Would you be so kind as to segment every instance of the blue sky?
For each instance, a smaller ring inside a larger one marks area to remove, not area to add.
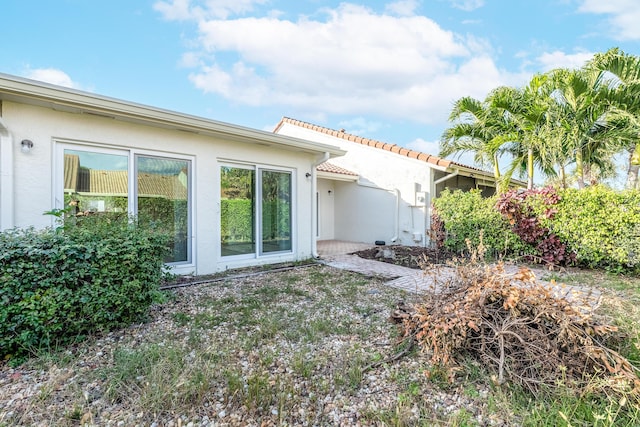
[[[481,98],[498,85],[518,86],[526,83],[533,74],[557,67],[579,67],[594,54],[616,46],[631,54],[640,55],[640,1],[634,0],[409,0],[390,1],[180,0],[120,0],[98,1],[74,0],[3,0],[2,10],[0,72],[36,79],[122,99],[263,130],[272,130],[282,115],[435,154],[453,102],[464,95]]]

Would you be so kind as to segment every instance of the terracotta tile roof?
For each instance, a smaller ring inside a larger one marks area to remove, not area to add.
[[[64,154],[64,186],[65,192],[89,193],[97,195],[126,196],[128,192],[128,170],[100,170],[81,167],[79,156],[72,154]],[[181,180],[179,176],[162,174],[146,173],[140,172],[138,176],[138,197],[162,197],[174,200],[187,200],[187,187]]]
[[[320,172],[334,173],[337,174],[353,176],[358,176],[358,174],[356,173],[340,167],[328,162],[324,162],[316,167],[316,170]]]
[[[80,164],[79,156],[75,155],[70,155],[64,154],[64,192],[72,191],[76,191],[78,184],[78,179]]]
[[[343,130],[336,130],[285,117],[284,116],[276,127],[274,133],[285,123],[305,128],[356,143],[377,148],[411,158],[417,159],[428,163],[443,167],[458,166],[462,166],[467,168],[476,169],[476,168],[461,164],[445,159],[425,153],[401,147],[395,144],[391,144],[371,139],[358,136],[348,133]]]

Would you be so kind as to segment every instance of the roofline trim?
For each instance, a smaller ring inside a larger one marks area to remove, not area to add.
[[[285,124],[289,124],[325,134],[337,138],[394,153],[409,158],[424,162],[429,167],[443,172],[452,173],[457,170],[460,175],[474,177],[480,177],[495,182],[495,177],[493,173],[478,168],[435,156],[425,153],[404,148],[394,144],[390,144],[375,140],[361,137],[345,132],[342,130],[338,131],[306,122],[290,118],[285,116],[280,121],[275,128],[273,133],[277,133]],[[511,179],[511,183],[522,186],[523,182],[515,179]]]
[[[208,136],[215,136],[248,143],[265,143],[280,146],[286,149],[303,151],[311,153],[328,152],[333,157],[345,155],[345,151],[331,145],[312,142],[300,139],[249,128],[164,109],[126,101],[10,75],[0,72],[0,99],[54,108],[69,109],[74,112],[92,114],[143,124],[191,132]]]
[[[400,155],[401,156],[421,161],[432,167],[441,168],[445,169],[454,166],[466,166],[464,165],[458,165],[453,161],[436,156],[414,150],[408,149],[397,145],[362,137],[348,133],[343,130],[339,131],[325,127],[294,119],[287,117],[283,117],[275,128],[273,133],[277,133],[285,124],[289,124],[307,129],[347,141],[379,149]]]

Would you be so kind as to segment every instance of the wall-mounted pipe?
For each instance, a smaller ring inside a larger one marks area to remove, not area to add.
[[[315,163],[312,164],[311,177],[311,185],[312,189],[311,194],[311,217],[312,251],[313,258],[319,258],[319,255],[317,251],[317,242],[318,232],[317,228],[318,222],[318,203],[316,195],[317,191],[317,176],[316,167],[330,159],[330,152],[324,152],[322,156],[317,159]]]
[[[399,227],[400,205],[400,190],[396,188],[394,191],[396,195],[396,200],[395,221],[395,236],[391,238],[391,242],[394,243],[398,240],[399,236]]]

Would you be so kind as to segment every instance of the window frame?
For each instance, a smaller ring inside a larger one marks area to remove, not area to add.
[[[194,268],[196,264],[195,207],[195,182],[194,178],[195,168],[195,156],[177,153],[134,148],[62,139],[55,139],[53,154],[55,158],[53,162],[54,167],[52,171],[53,176],[51,181],[54,187],[52,205],[57,209],[65,209],[64,200],[64,154],[65,150],[81,151],[102,154],[122,155],[127,157],[128,166],[127,199],[127,211],[129,215],[136,215],[138,206],[137,163],[138,157],[151,157],[160,159],[188,161],[188,173],[187,177],[188,187],[187,191],[188,197],[187,205],[188,217],[187,237],[190,242],[187,246],[187,260],[183,261],[164,263],[168,266],[179,268]]]
[[[297,202],[296,195],[296,169],[265,164],[243,162],[239,162],[231,160],[220,160],[217,166],[217,173],[219,202],[221,202],[221,169],[225,167],[245,169],[254,171],[255,179],[253,193],[255,208],[254,228],[255,238],[255,248],[253,253],[222,256],[222,235],[221,231],[222,217],[222,209],[219,209],[218,222],[218,246],[219,260],[230,261],[230,262],[251,259],[264,259],[272,257],[277,257],[285,255],[293,255],[296,251],[297,234],[296,229],[297,225],[296,211]],[[263,193],[262,188],[262,171],[287,173],[290,176],[290,205],[291,249],[283,251],[263,252],[263,232],[262,217],[263,213],[262,198]]]

